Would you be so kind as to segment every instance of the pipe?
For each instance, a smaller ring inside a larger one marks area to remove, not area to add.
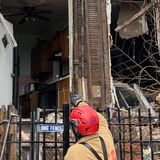
[[[42,109],[38,108],[36,110],[36,121],[39,122],[40,122],[40,114],[41,110]],[[39,148],[39,144],[37,142],[36,147],[36,158],[39,159],[40,152]],[[36,141],[39,142],[40,136],[40,135],[37,131],[36,133]]]
[[[85,73],[84,69],[85,71],[84,56],[85,56],[84,52],[84,48],[85,42],[84,43],[85,38],[84,35],[85,37],[84,32],[85,27],[84,29],[85,22],[84,24],[85,18],[84,11],[85,7],[84,9],[84,2],[85,4],[84,0],[81,0],[81,57],[82,69],[81,73],[82,71],[82,79],[81,77],[82,85],[82,96],[84,100],[86,100],[86,96],[85,89],[86,88],[85,85]]]
[[[73,72],[73,0],[68,0],[68,9],[69,25],[69,30],[68,28],[69,32],[69,76],[70,74],[69,79],[69,91],[72,92],[72,88]]]
[[[13,95],[12,99],[12,103],[17,109],[18,103],[18,84],[19,70],[19,62],[18,53],[18,49],[16,46],[13,50],[13,76],[14,74],[13,79],[13,92],[12,96]],[[18,110],[19,111],[20,111],[19,107]]]

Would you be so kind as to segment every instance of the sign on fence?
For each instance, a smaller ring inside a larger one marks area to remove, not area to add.
[[[37,132],[63,132],[64,130],[64,124],[37,124]]]

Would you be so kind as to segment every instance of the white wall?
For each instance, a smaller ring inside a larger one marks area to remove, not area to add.
[[[11,75],[13,70],[13,48],[11,44],[9,42],[5,49],[5,47],[2,42],[2,39],[5,33],[3,28],[2,27],[1,22],[0,24],[0,108],[2,104],[3,105],[7,105],[12,104],[12,92],[13,88],[12,79]],[[13,26],[8,21],[7,25],[9,25],[9,28],[12,33],[13,33]]]

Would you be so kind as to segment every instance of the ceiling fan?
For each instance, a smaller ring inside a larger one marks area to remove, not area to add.
[[[4,16],[5,18],[10,17],[19,16],[23,16],[21,20],[20,19],[19,24],[28,23],[32,23],[36,21],[38,19],[40,19],[46,21],[50,21],[50,18],[47,17],[42,14],[49,13],[53,12],[52,11],[48,10],[40,10],[35,8],[37,7],[33,6],[24,6],[23,8],[19,8],[20,12],[18,13],[8,14],[4,14]]]

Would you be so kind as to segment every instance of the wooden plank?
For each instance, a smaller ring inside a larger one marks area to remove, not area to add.
[[[8,150],[9,154],[9,160],[16,160],[16,153],[17,145],[19,144],[14,143],[10,143],[8,149],[9,147],[9,152]],[[12,141],[16,141],[17,139],[17,125],[15,124],[11,124],[10,127],[9,136],[9,140]],[[14,113],[17,114],[17,111],[14,106],[9,106],[10,108],[10,113]],[[16,122],[17,120],[17,118],[12,118],[12,122]]]
[[[8,148],[7,153],[8,151],[9,160],[16,160],[16,144],[11,143],[13,144],[8,144]],[[17,125],[15,124],[11,124],[9,134],[9,139],[10,141],[14,141],[16,140],[17,132]],[[7,116],[8,113],[7,112],[5,106],[2,106],[0,109],[0,122],[2,122],[4,120],[8,119]],[[3,142],[5,134],[6,134],[6,125],[4,125],[7,123],[5,123],[1,125],[0,126],[0,140]],[[14,107],[13,106],[9,106],[10,110],[9,112],[12,113],[10,112],[14,113],[17,113]],[[1,143],[0,146],[0,150],[2,146],[2,145]],[[13,121],[16,119],[11,120]]]
[[[1,106],[0,111],[0,123],[4,120],[5,116],[6,110],[5,106]],[[1,124],[0,127],[0,140],[2,140],[4,135],[4,125]],[[0,145],[0,147],[1,147],[1,146]]]
[[[63,79],[59,81],[58,82],[58,107],[61,108],[62,108],[63,104],[65,103],[69,103],[69,77]]]

